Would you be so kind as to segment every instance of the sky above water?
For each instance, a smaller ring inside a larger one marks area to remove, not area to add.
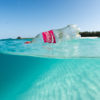
[[[81,31],[100,31],[100,0],[0,0],[0,39],[3,38],[16,38],[17,36],[28,37],[32,37],[37,34],[41,32],[46,31],[51,29],[55,29],[59,28],[64,27],[69,24],[77,24],[79,28],[80,26]]]

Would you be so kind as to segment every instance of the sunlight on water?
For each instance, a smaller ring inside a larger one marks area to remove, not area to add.
[[[86,59],[87,64],[84,62],[85,60],[81,61],[79,60],[75,60],[73,61],[69,60],[69,62],[67,61],[61,62],[63,63],[58,63],[55,68],[55,66],[52,66],[52,69],[47,71],[35,84],[36,85],[31,86],[28,90],[28,91],[24,93],[21,99],[24,98],[26,100],[48,100],[46,99],[51,100],[98,100],[100,97],[100,84],[99,86],[100,78],[100,66],[93,62],[90,62],[91,60],[87,60]],[[67,62],[67,64],[65,63]],[[91,65],[93,66],[90,66]]]
[[[100,96],[100,71],[100,59],[95,58],[91,58],[71,59],[53,59],[29,57],[23,56],[5,55],[1,55],[0,58],[2,66],[0,68],[0,78],[1,82],[0,98],[3,98],[0,100],[99,100]],[[6,62],[5,64],[5,60],[6,58]],[[12,63],[10,62],[11,60],[12,62]]]
[[[88,39],[81,38],[83,39],[76,39],[61,43],[61,45],[57,44],[53,45],[49,44],[31,44],[25,45],[24,42],[28,40],[1,40],[0,43],[0,100],[99,100],[100,98],[100,50],[100,46],[99,44],[100,40],[99,38],[95,39],[86,38]],[[33,57],[35,56],[43,56],[41,57]],[[55,58],[59,58],[60,59],[55,59]],[[52,57],[50,58],[47,57]]]

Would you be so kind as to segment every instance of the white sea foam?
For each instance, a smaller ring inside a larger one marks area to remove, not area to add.
[[[99,37],[97,37],[82,37],[79,39],[95,39]]]

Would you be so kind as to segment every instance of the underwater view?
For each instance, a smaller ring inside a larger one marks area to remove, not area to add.
[[[79,39],[74,39],[66,41],[61,42],[63,43],[50,44],[48,43],[44,44],[39,42],[30,44],[24,44],[24,42],[29,40],[22,39],[24,40],[19,40],[17,39],[13,40],[7,39],[9,40],[0,40],[0,100],[99,100],[100,98],[100,45],[100,39],[98,38],[81,38]]]
[[[0,100],[100,100],[100,0],[0,0]]]

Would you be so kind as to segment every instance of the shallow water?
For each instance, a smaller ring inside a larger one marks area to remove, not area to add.
[[[72,54],[68,50],[67,52],[69,56],[65,56],[67,57],[65,58],[62,56],[59,57],[59,59],[53,58],[47,58],[48,56],[47,54],[46,58],[42,57],[34,57],[34,55],[30,56],[31,55],[27,56],[24,55],[28,55],[27,51],[30,50],[30,53],[34,53],[30,47],[30,45],[34,45],[33,44],[27,45],[25,45],[25,47],[21,48],[25,40],[14,40],[12,43],[12,40],[8,42],[4,41],[0,42],[0,45],[2,45],[2,47],[0,47],[0,94],[0,100],[99,100],[100,98],[100,70],[100,61],[99,54],[100,56],[99,45],[99,39],[85,39],[87,40],[81,39],[83,40],[72,40],[75,42],[69,41],[68,42],[74,46],[77,44],[80,44],[78,50],[80,52],[73,51],[74,49],[72,50]],[[82,55],[82,53],[83,52],[79,50],[85,50]],[[82,48],[81,44],[83,44],[84,48]],[[25,50],[26,46],[29,49]],[[91,50],[89,54],[88,50]],[[73,55],[75,52],[76,52],[76,55]],[[23,53],[23,55],[17,55],[20,54]],[[51,57],[57,57],[55,55]],[[91,57],[95,57],[96,58],[91,58]],[[17,48],[15,47],[19,47],[19,49]],[[93,50],[96,50],[96,52],[94,51]],[[40,52],[43,53],[43,52],[44,51]],[[38,52],[40,51],[35,51]],[[94,55],[89,55],[92,54]]]
[[[1,40],[0,43],[0,52],[5,53],[7,53],[17,55],[22,55],[43,57],[60,58],[81,58],[85,57],[86,58],[93,57],[95,58],[100,57],[100,43],[99,45],[100,39],[98,38],[90,38],[84,39],[86,38],[83,38],[79,39],[75,39],[61,42],[55,43],[57,44],[42,43],[39,41],[35,43],[29,44],[24,44],[25,41],[30,41],[28,40],[16,40],[18,39],[12,40]]]

